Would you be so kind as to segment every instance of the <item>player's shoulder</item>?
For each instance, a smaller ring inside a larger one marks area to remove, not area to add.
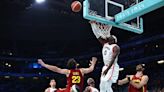
[[[45,89],[45,92],[48,92],[50,89],[50,87],[49,87]]]
[[[119,51],[120,51],[120,47],[116,44],[113,44],[113,49]]]
[[[92,87],[88,86],[85,88],[85,92],[87,92],[91,90],[91,88]]]
[[[149,78],[148,75],[143,75],[142,78],[144,78],[148,79]]]
[[[130,77],[130,79],[131,79],[136,75],[126,75]]]
[[[127,75],[131,77],[136,76],[134,75]]]
[[[111,44],[115,47],[119,47],[119,45],[117,44]]]
[[[83,70],[83,68],[76,68],[78,69],[74,69],[68,70],[71,72],[82,72]]]
[[[83,69],[85,68],[79,68],[80,72],[83,72]]]

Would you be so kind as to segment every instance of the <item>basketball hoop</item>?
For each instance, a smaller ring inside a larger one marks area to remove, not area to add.
[[[91,24],[92,27],[94,25],[92,25],[93,23],[95,25],[95,29],[100,36],[104,39],[105,39],[111,36],[110,32],[112,28],[112,26],[110,25],[104,24],[99,22],[94,21],[90,22]]]

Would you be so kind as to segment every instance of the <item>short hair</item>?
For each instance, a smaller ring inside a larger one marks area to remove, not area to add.
[[[144,71],[145,69],[143,64],[138,64],[136,67],[136,71]]]
[[[54,80],[55,82],[55,79],[50,79],[50,82]]]
[[[73,58],[72,58],[68,60],[67,65],[68,69],[75,69],[77,64],[76,60]]]
[[[88,78],[87,83],[89,84],[87,85],[94,84],[95,84],[95,82],[93,78]]]

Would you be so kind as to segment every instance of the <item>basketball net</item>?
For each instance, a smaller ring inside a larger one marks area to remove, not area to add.
[[[94,23],[96,24],[97,33],[104,39],[106,39],[110,37],[111,36],[111,32],[110,34],[112,27],[113,26],[105,24],[98,22]]]

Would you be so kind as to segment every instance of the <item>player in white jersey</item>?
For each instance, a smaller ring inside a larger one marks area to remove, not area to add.
[[[95,82],[93,78],[88,78],[87,82],[89,86],[86,87],[84,91],[85,92],[99,92],[97,88],[95,88]]]
[[[44,91],[46,92],[56,92],[57,91],[56,87],[56,83],[55,79],[51,79],[49,85],[51,86]]]
[[[100,42],[103,46],[102,51],[104,66],[103,65],[100,81],[100,92],[113,92],[112,87],[112,83],[116,83],[118,78],[119,72],[119,66],[117,62],[118,60],[118,56],[120,52],[120,47],[115,43],[117,43],[117,39],[114,35],[110,35],[110,31],[112,27],[113,26],[105,25],[98,25],[97,22],[93,21],[90,21],[90,22],[92,29],[93,32],[96,37]]]

